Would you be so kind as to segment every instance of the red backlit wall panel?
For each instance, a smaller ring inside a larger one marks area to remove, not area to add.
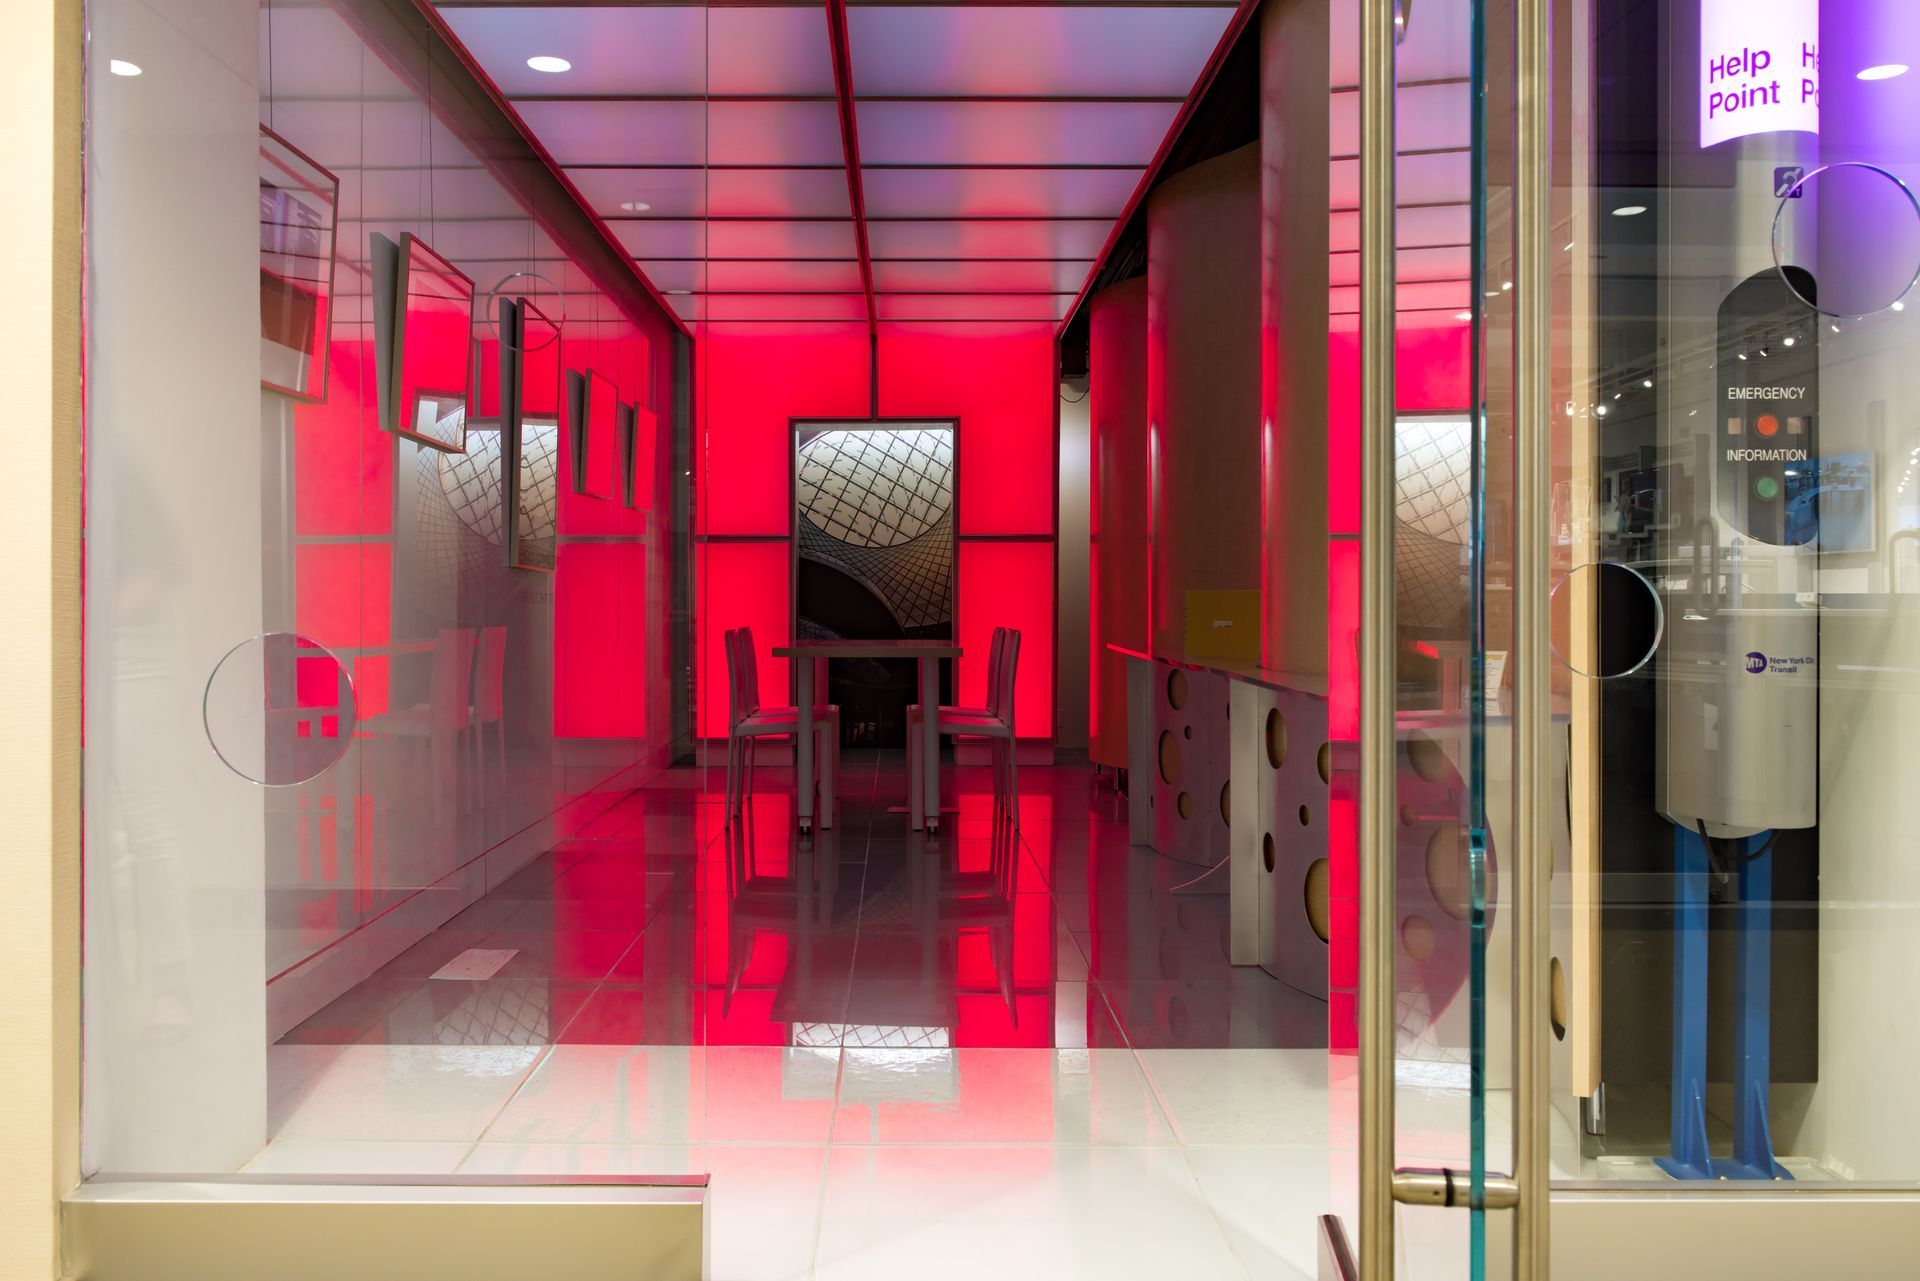
[[[642,737],[646,726],[647,639],[645,632],[646,546],[636,542],[563,543],[557,548],[554,590],[554,734],[565,737]]]
[[[774,333],[724,332],[696,342],[701,427],[698,480],[700,532],[704,535],[789,537],[791,529],[792,418],[801,417],[865,417],[870,410],[869,345],[864,327],[834,326],[828,334],[810,334],[805,326],[779,326]]]
[[[1055,594],[1054,511],[1057,466],[1055,350],[1050,327],[971,334],[963,328],[932,331],[882,329],[879,338],[879,416],[958,418],[959,636],[970,652],[960,665],[961,701],[984,701],[984,675],[994,625],[1023,629],[1018,725],[1022,737],[1050,737],[1053,732]],[[813,417],[864,418],[872,414],[868,335],[863,328],[769,325],[718,328],[696,341],[702,444],[698,461],[702,540],[698,564],[700,683],[698,731],[702,737],[724,736],[727,710],[723,632],[746,622],[755,628],[765,700],[787,698],[787,664],[768,658],[769,646],[785,641],[790,621],[792,419]]]
[[[958,567],[959,639],[966,653],[959,663],[959,701],[964,705],[983,705],[986,697],[986,671],[994,626],[1016,627],[1023,632],[1016,681],[1016,732],[1022,737],[1051,737],[1053,733],[1054,605],[1054,544],[1049,540],[1029,542],[997,541],[960,543]]]
[[[728,702],[724,631],[744,625],[752,626],[759,665],[759,680],[763,702],[788,703],[788,662],[770,657],[770,648],[787,642],[790,623],[790,542],[784,539],[778,541],[708,542],[699,545],[697,556],[699,603],[698,733],[703,737],[724,737],[727,731]]]
[[[887,417],[957,417],[960,422],[957,465],[960,536],[999,535],[1053,536],[1056,475],[1055,404],[1057,393],[1054,344],[1049,330],[994,336],[971,337],[882,330],[879,340],[879,415]]]

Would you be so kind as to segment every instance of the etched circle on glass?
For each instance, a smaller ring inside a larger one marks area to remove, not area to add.
[[[566,320],[565,296],[560,286],[543,274],[531,271],[516,271],[503,276],[488,292],[478,310],[484,327],[510,349],[526,352],[537,351],[558,341]],[[505,339],[499,332],[499,318],[502,301],[529,300],[550,323],[542,339],[522,347]]]
[[[1601,679],[1619,678],[1639,672],[1652,660],[1663,637],[1665,622],[1664,606],[1651,582],[1637,570],[1619,562],[1603,561],[1579,566],[1559,578],[1550,589],[1550,645],[1556,660],[1575,674]]]
[[[343,663],[320,644],[292,633],[271,633],[241,642],[220,659],[208,681],[203,698],[203,720],[210,745],[223,762],[243,779],[266,786],[291,786],[312,780],[339,760],[350,745],[357,722],[357,704],[351,679]]]
[[[1920,203],[1905,182],[1887,170],[1865,162],[1849,161],[1813,168],[1794,183],[1783,177],[1772,228],[1772,254],[1783,283],[1810,308],[1837,318],[1858,318],[1884,311],[1903,299],[1920,279]]]

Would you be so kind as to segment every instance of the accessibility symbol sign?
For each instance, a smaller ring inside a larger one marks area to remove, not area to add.
[[[1803,194],[1802,185],[1806,176],[1806,167],[1797,166],[1776,166],[1773,171],[1773,195],[1779,199],[1800,199]]]

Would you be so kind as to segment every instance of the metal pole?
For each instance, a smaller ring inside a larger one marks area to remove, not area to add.
[[[1515,0],[1517,95],[1515,196],[1514,527],[1515,694],[1513,727],[1514,815],[1514,1042],[1516,1062],[1514,1097],[1514,1275],[1517,1281],[1547,1281],[1549,1274],[1548,1189],[1548,980],[1549,936],[1551,701],[1549,642],[1551,259],[1551,73],[1550,0]]]
[[[1360,682],[1360,804],[1359,827],[1360,929],[1358,1037],[1359,1069],[1360,1276],[1366,1281],[1392,1281],[1394,1261],[1394,1093],[1395,1019],[1395,683],[1394,454],[1395,207],[1395,6],[1392,0],[1362,0],[1360,85],[1361,411],[1362,455]]]

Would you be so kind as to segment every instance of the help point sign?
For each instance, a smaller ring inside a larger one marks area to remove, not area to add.
[[[1819,0],[1701,0],[1700,97],[1701,147],[1756,134],[1787,131],[1819,133]]]

